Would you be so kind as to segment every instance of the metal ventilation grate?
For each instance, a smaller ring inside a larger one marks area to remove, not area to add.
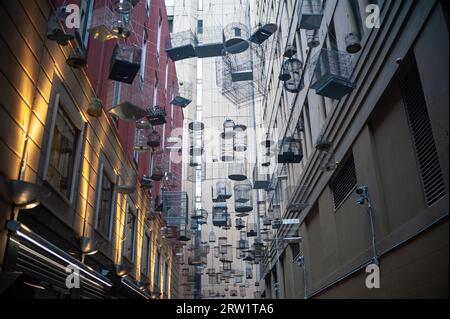
[[[432,129],[422,85],[416,62],[413,63],[401,80],[400,85],[401,92],[405,105],[415,148],[426,201],[428,206],[431,206],[446,195],[446,191]]]
[[[352,192],[357,185],[357,181],[356,172],[353,155],[351,155],[344,164],[333,181],[332,186],[334,205],[335,210],[340,207],[340,206],[347,198]]]

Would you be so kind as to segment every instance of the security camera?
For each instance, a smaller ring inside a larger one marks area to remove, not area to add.
[[[305,263],[304,256],[302,255],[303,256],[299,256],[297,259],[297,264],[299,267],[303,267]]]
[[[360,187],[357,187],[355,192],[357,193],[355,194],[361,195],[365,194],[367,191],[367,186],[359,186]]]

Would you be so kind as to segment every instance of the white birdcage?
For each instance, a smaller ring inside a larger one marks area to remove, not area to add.
[[[245,156],[241,155],[236,157],[234,161],[229,163],[228,166],[228,178],[234,181],[245,181],[247,178],[247,160]]]
[[[248,28],[245,24],[235,22],[230,24],[226,25],[223,30],[223,41],[225,49],[227,53],[235,54],[243,52],[247,50],[249,46],[248,40],[250,37],[250,33]]]
[[[238,182],[235,184],[234,189],[235,209],[236,213],[248,213],[252,211],[253,209],[252,184],[247,180],[246,181]]]
[[[213,203],[212,214],[213,221],[213,225],[219,227],[223,227],[227,225],[228,213],[228,208],[225,202],[219,202],[217,203]]]
[[[230,183],[227,181],[219,181],[214,185],[216,186],[212,186],[212,198],[213,202],[223,202],[231,198],[232,196]]]
[[[234,130],[234,144],[233,148],[235,152],[245,152],[247,149],[247,128],[246,126],[241,124],[242,125],[235,125]]]
[[[167,226],[179,227],[181,225],[188,225],[188,196],[186,192],[174,192],[164,191],[162,197],[163,195],[163,218]]]
[[[197,46],[198,40],[194,33],[190,30],[180,32],[176,33],[171,33],[167,39],[166,46],[166,52],[170,59],[175,62],[181,60],[198,56],[195,48]]]

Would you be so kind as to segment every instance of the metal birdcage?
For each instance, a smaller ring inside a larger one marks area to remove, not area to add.
[[[151,164],[152,162],[151,169],[151,179],[155,181],[162,181],[166,173],[166,160],[164,154],[154,154],[152,155]]]
[[[259,24],[254,32],[251,36],[249,40],[251,42],[260,45],[266,41],[268,39],[276,32],[278,28],[276,24],[270,23],[268,23],[263,25]]]
[[[197,34],[198,42],[196,48],[195,47],[197,54],[198,58],[204,58],[217,57],[222,55],[224,50],[223,35],[223,31],[222,27],[207,27],[202,30],[197,30]]]
[[[214,203],[213,206],[212,211],[213,225],[219,227],[223,227],[227,225],[228,212],[228,208],[226,203],[220,202],[216,203]]]
[[[202,208],[197,208],[195,206],[192,212],[191,217],[193,219],[197,219],[197,221],[202,220],[207,220],[208,216],[208,214],[207,210]]]
[[[225,264],[226,263],[230,262],[230,264],[233,260],[232,253],[232,245],[226,244],[228,245],[225,245],[219,246],[220,250],[219,262],[220,261]],[[224,270],[226,270],[225,268]]]
[[[313,75],[310,87],[316,90],[316,94],[333,99],[339,100],[340,99],[351,92],[355,89],[355,82],[351,80],[352,73],[353,71],[351,54],[341,51],[329,49],[322,49],[312,64],[313,70]]]
[[[334,153],[333,143],[324,136],[322,134],[318,139],[315,147],[319,152],[319,161],[321,170],[326,172],[335,170],[337,166],[335,158]]]
[[[127,168],[123,168],[120,170],[119,177],[119,182],[116,187],[116,191],[120,194],[131,194],[135,192],[136,190],[136,178],[134,173],[132,169]]]
[[[145,99],[145,95],[150,93],[150,85],[146,84],[140,85],[139,81],[136,81],[131,84],[127,84],[123,83],[110,81],[108,85],[108,96],[106,105],[111,106],[111,108],[107,111],[114,117],[131,123],[135,123],[144,119],[149,115],[146,109]],[[121,93],[116,95],[119,91]],[[117,95],[118,99],[116,99]]]
[[[215,232],[211,230],[209,234],[209,235],[208,241],[211,243],[215,243],[216,241],[216,237]]]
[[[166,117],[167,115],[166,111],[164,106],[154,105],[156,106],[151,107],[146,111],[148,112],[147,117],[148,121],[154,126],[163,125],[167,123]]]
[[[195,166],[187,166],[187,180],[193,183],[194,183],[198,180],[201,181],[205,181],[206,179],[206,164],[202,161],[203,162]]]
[[[234,141],[233,138],[225,138],[225,133],[221,133],[221,139],[220,150],[221,154],[220,158],[222,162],[232,162],[234,159],[234,153],[233,149],[234,145]]]
[[[223,132],[224,136],[223,138],[231,139],[234,137],[235,131],[234,132],[235,123],[234,121],[230,119],[226,119],[223,124]]]
[[[239,239],[237,242],[237,244],[236,249],[239,250],[248,250],[249,248],[249,244],[248,240],[244,239]]]
[[[224,202],[232,197],[230,183],[227,181],[219,181],[214,185],[216,186],[212,186],[212,198],[213,202]]]
[[[134,151],[136,152],[143,153],[148,152],[152,149],[151,148],[148,144],[148,130],[144,129],[136,129],[134,147]]]
[[[246,263],[245,274],[246,272],[246,279],[252,279],[253,277],[253,268],[251,264],[250,263]]]
[[[166,50],[167,54],[171,60],[175,62],[181,60],[198,56],[195,48],[197,46],[198,40],[194,33],[190,30],[170,34],[168,38],[167,37]]]
[[[186,192],[175,192],[163,191],[163,218],[167,226],[177,227],[181,225],[188,225],[188,196]]]
[[[297,93],[301,91],[304,87],[303,82],[303,63],[299,60],[295,58],[289,58],[283,62],[280,78],[284,83],[284,88],[289,92],[293,93]]]
[[[214,258],[219,258],[219,246],[214,246],[214,251],[213,249],[214,253]]]
[[[193,156],[200,156],[204,153],[203,144],[204,138],[203,140],[204,124],[201,122],[196,121],[189,123],[190,148],[190,155]]]
[[[109,79],[129,84],[133,83],[134,80],[140,68],[141,57],[142,51],[139,47],[122,42],[118,42],[115,47],[111,59],[109,77]]]
[[[234,130],[234,144],[233,148],[235,152],[245,152],[247,149],[247,127],[244,125],[235,125]]]
[[[241,217],[247,216],[249,212],[253,211],[253,204],[252,187],[251,183],[247,180],[242,182],[237,182],[234,187],[235,206],[235,210],[238,216]]]
[[[307,46],[311,49],[319,46],[320,45],[320,41],[318,33],[316,30],[306,30],[306,34]]]
[[[238,230],[240,230],[246,227],[246,225],[245,221],[241,218],[237,218],[235,221],[235,228]]]
[[[114,21],[117,17],[117,13],[113,12],[108,6],[104,6],[97,8],[93,11],[89,26],[88,31],[92,36],[96,40],[104,42],[113,39],[117,37],[115,33],[113,33],[113,25]],[[130,32],[128,30],[125,34]]]
[[[247,178],[247,160],[245,156],[241,155],[242,156],[237,156],[234,161],[229,163],[228,166],[228,178],[234,181],[245,181]]]
[[[147,146],[148,146],[154,149],[155,148],[159,147],[161,144],[161,138],[160,134],[157,130],[153,129],[147,136]]]
[[[227,221],[225,226],[221,227],[225,230],[228,230],[232,228],[232,222],[231,217],[229,214],[227,217]]]
[[[161,236],[164,238],[171,239],[175,239],[179,237],[178,227],[162,227],[160,231]]]
[[[311,30],[315,30],[320,28],[323,18],[323,10],[324,12],[323,4],[323,0],[302,0],[302,6],[300,11],[299,27],[300,29]]]
[[[278,163],[281,164],[302,163],[301,162],[303,158],[303,153],[300,139],[295,137],[286,137],[281,141],[280,146],[280,150],[278,156]]]
[[[247,237],[256,237],[257,235],[257,227],[256,223],[247,223]]]
[[[219,247],[225,245],[227,245],[228,241],[228,238],[226,237],[219,237],[218,239],[218,243]]]
[[[230,24],[226,25],[223,30],[223,43],[226,52],[233,54],[241,53],[247,50],[249,46],[248,40],[250,36],[249,28],[244,24],[235,22]]]
[[[174,89],[174,96],[170,104],[177,106],[183,107],[183,108],[188,106],[192,101],[193,97],[193,87],[192,83],[187,82],[183,81],[179,81]]]

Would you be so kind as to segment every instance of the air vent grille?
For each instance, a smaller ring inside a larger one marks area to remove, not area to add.
[[[332,183],[332,187],[334,204],[335,209],[339,208],[341,205],[347,198],[357,185],[357,181],[355,165],[353,155],[351,155],[345,162]]]

